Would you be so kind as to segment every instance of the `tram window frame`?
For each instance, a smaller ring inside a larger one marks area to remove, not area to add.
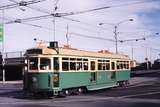
[[[97,70],[96,69],[96,62],[95,61],[91,61],[90,64],[90,69],[93,71]]]
[[[83,61],[87,61],[88,63],[88,59],[84,58]]]
[[[67,57],[63,57],[62,60],[63,62],[64,60],[67,61],[70,59]]]
[[[126,65],[127,69],[129,69],[129,63]]]
[[[89,68],[88,65],[89,65],[88,62],[84,61],[86,62],[83,62],[83,70],[87,70],[87,72]]]
[[[104,61],[102,64],[102,70],[106,70],[106,67]]]
[[[110,70],[110,63],[108,62],[109,63],[105,63],[106,69],[106,70]]]
[[[98,70],[102,70],[102,63],[98,63]]]
[[[82,58],[78,57],[80,58],[76,57],[63,57],[62,60],[62,70],[65,71],[85,71],[89,69],[88,65],[89,67],[89,64],[88,59],[86,58]]]
[[[29,59],[29,70],[38,70],[38,57],[32,57],[30,58]],[[31,64],[31,60],[34,60],[32,59],[36,59],[36,61],[32,61],[33,64]],[[30,66],[33,65],[35,66]]]
[[[62,64],[62,71],[69,71],[69,62],[67,61],[63,61]]]
[[[49,58],[44,57],[40,57],[40,66],[39,64],[40,70],[51,70],[51,59]]]
[[[76,68],[76,62],[74,61],[75,62],[71,61],[70,60],[70,65],[69,66],[70,70],[74,70],[75,72]]]
[[[125,70],[129,69],[129,61],[117,61],[117,69],[121,70]]]
[[[115,62],[111,62],[111,66],[112,70],[115,70]]]
[[[79,61],[77,62],[76,63],[76,70],[78,71],[82,71],[83,69],[83,64],[82,66],[83,62],[81,61],[82,62]]]
[[[77,61],[81,61],[82,62],[83,61],[82,58],[77,58]]]
[[[110,60],[98,60],[98,70],[110,70]]]
[[[60,67],[58,66],[60,66],[59,62],[60,64],[59,57],[54,57],[53,60],[53,68],[55,71],[59,71]]]

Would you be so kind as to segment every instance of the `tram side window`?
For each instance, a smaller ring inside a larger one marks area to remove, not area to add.
[[[127,61],[117,61],[117,69],[129,69],[129,62]]]
[[[102,69],[105,70],[106,70],[106,67],[104,62],[102,65]]]
[[[111,64],[112,70],[115,70],[115,63],[113,61]]]
[[[82,62],[77,62],[76,66],[77,70],[82,70]]]
[[[40,58],[40,69],[43,70],[50,70],[51,68],[51,60],[47,58]]]
[[[95,61],[91,61],[91,70],[95,70]]]
[[[69,69],[69,58],[62,58],[62,70],[64,71],[68,71]]]
[[[62,70],[64,71],[68,71],[69,69],[69,63],[67,62],[62,62]]]
[[[117,69],[120,69],[120,62],[118,60],[116,64],[117,65]]]
[[[110,70],[110,64],[108,63],[106,63],[106,70]]]
[[[76,70],[76,62],[70,62],[70,70]]]
[[[32,70],[38,70],[38,58],[30,58],[29,61],[29,69]]]
[[[126,69],[129,69],[129,61],[127,61],[126,64]]]
[[[126,68],[129,69],[129,63],[127,63]]]
[[[110,61],[108,60],[98,60],[98,70],[110,70]]]
[[[98,70],[102,70],[102,63],[98,63]]]
[[[120,65],[120,69],[123,69],[123,62],[121,62]]]
[[[58,71],[59,69],[59,61],[58,57],[54,57],[54,70]]]
[[[88,70],[88,62],[83,62],[83,66],[84,70]]]

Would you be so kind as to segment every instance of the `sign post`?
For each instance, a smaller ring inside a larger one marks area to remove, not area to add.
[[[4,43],[3,39],[4,33],[3,24],[1,24],[0,27],[0,41],[2,44],[2,73],[3,83],[5,83],[5,75],[4,62],[4,55],[3,57],[4,53]]]

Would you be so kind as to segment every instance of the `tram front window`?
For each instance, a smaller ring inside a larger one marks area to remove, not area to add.
[[[51,68],[51,60],[47,58],[40,58],[40,70],[50,70]]]
[[[38,70],[38,58],[30,58],[29,61],[29,69],[32,70]]]

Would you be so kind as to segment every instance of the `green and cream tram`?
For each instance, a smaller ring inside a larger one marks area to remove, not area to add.
[[[31,93],[46,93],[47,95],[51,95],[68,94],[75,92],[79,93],[85,90],[97,90],[107,88],[115,87],[121,85],[127,84],[127,83],[130,78],[130,60],[128,56],[124,55],[110,53],[105,51],[95,52],[85,51],[76,49],[68,48],[43,47],[39,48],[28,49],[25,54],[26,58],[26,63],[27,65],[25,69],[24,76],[24,90]]]

